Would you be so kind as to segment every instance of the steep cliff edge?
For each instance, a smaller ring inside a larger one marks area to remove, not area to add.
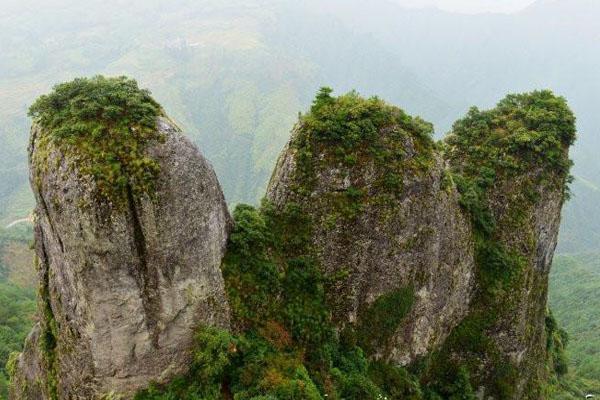
[[[128,80],[96,78],[59,86],[46,100],[52,104],[51,111],[38,104],[37,123],[32,127],[30,148],[31,182],[36,198],[35,243],[40,290],[39,320],[16,363],[11,399],[93,399],[112,392],[129,397],[152,381],[163,381],[186,371],[191,361],[195,332],[201,324],[229,328],[229,315],[220,268],[231,220],[218,182],[209,163],[134,83]],[[81,124],[87,123],[86,111],[95,120],[77,131],[67,131],[77,123],[69,118],[78,118]],[[63,115],[63,120],[49,122],[45,111]],[[111,122],[125,119],[126,127]],[[102,148],[109,140],[112,152]],[[104,115],[89,113],[91,109],[100,110]]]

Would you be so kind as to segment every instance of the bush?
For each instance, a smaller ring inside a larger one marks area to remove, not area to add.
[[[163,139],[156,129],[157,117],[163,114],[160,105],[154,101],[147,90],[139,89],[136,81],[125,77],[111,78],[97,76],[93,78],[80,78],[55,86],[52,93],[39,97],[29,109],[29,115],[43,128],[42,137],[38,139],[38,147],[34,163],[38,176],[46,166],[47,151],[39,146],[46,147],[49,140],[53,142],[65,152],[77,153],[77,167],[82,174],[92,176],[96,184],[100,196],[117,203],[126,200],[128,189],[135,195],[151,194],[159,171],[159,166],[157,162],[144,154],[145,147],[152,141],[159,141]]]

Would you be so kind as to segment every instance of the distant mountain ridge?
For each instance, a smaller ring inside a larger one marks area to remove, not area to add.
[[[435,10],[407,10],[389,1],[338,1],[239,0],[225,4],[215,1],[132,2],[112,9],[100,1],[81,3],[65,0],[35,8],[31,0],[10,3],[11,16],[0,15],[3,27],[0,38],[6,49],[0,55],[0,121],[0,223],[27,216],[33,205],[26,183],[25,162],[27,119],[23,116],[28,103],[54,83],[74,76],[98,73],[135,75],[148,86],[206,151],[220,177],[229,203],[256,202],[265,186],[276,157],[294,120],[290,116],[309,105],[311,94],[322,84],[332,85],[342,92],[353,88],[366,95],[375,93],[433,122],[440,136],[449,130],[452,122],[472,105],[491,106],[500,94],[548,87],[568,97],[577,116],[580,138],[574,150],[575,175],[599,185],[600,168],[595,149],[600,148],[600,119],[596,110],[600,89],[598,39],[598,2],[586,0],[539,2],[516,14],[461,15]],[[587,238],[598,235],[600,215],[589,193],[580,192],[576,184],[574,196],[583,200],[566,207],[560,251],[594,250]],[[586,220],[576,217],[585,212]]]

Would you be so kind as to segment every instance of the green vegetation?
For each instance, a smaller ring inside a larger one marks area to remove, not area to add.
[[[452,134],[447,138],[448,154],[454,165],[460,165],[460,173],[471,178],[477,178],[477,185],[484,190],[494,183],[496,179],[509,177],[529,171],[531,166],[548,171],[546,178],[553,176],[564,179],[569,173],[572,162],[566,155],[568,149],[574,142],[576,138],[575,118],[564,98],[555,96],[551,91],[546,90],[523,94],[513,94],[500,101],[494,110],[481,111],[475,107],[470,110],[466,117],[453,124]]]
[[[357,335],[358,343],[371,354],[374,353],[375,348],[384,348],[388,341],[396,331],[401,322],[411,309],[414,301],[414,288],[402,288],[383,295],[376,299],[372,305],[360,315],[357,330]]]
[[[565,353],[568,343],[568,333],[563,329],[559,328],[558,324],[551,311],[550,311],[545,319],[545,324],[547,339],[546,349],[549,356],[549,360],[550,368],[555,372],[558,377],[561,377],[568,372],[568,364],[567,357]]]
[[[0,81],[0,221],[26,216],[33,204],[26,173],[26,150],[30,121],[23,117],[23,108],[56,82],[97,72],[108,75],[123,74],[136,77],[174,117],[214,165],[229,202],[255,204],[263,194],[274,163],[299,110],[308,107],[319,84],[325,81],[338,88],[358,87],[364,94],[375,93],[435,123],[438,134],[447,131],[455,116],[462,114],[469,98],[488,104],[498,96],[498,82],[556,87],[576,105],[582,134],[574,174],[600,187],[600,166],[595,155],[600,145],[600,115],[597,111],[595,93],[600,92],[600,79],[595,79],[600,58],[594,41],[583,41],[567,32],[580,30],[583,25],[595,33],[599,30],[593,18],[582,20],[577,16],[585,0],[569,7],[539,7],[528,14],[494,20],[489,26],[490,41],[486,47],[476,45],[481,33],[478,17],[464,21],[461,16],[445,14],[435,30],[428,27],[429,11],[406,19],[404,10],[373,6],[366,10],[372,17],[346,17],[355,7],[340,3],[327,10],[308,6],[305,2],[269,3],[235,0],[228,2],[207,0],[200,3],[177,0],[169,7],[145,7],[148,2],[136,0],[120,5],[118,15],[99,0],[57,8],[46,2],[42,7],[28,7],[20,1],[12,0],[5,12],[15,16],[2,18],[0,70],[4,72]],[[589,191],[582,185],[573,187],[577,199],[566,206],[560,249],[571,252],[598,248],[600,230],[599,191]],[[530,59],[543,59],[554,45],[552,69]],[[379,21],[368,34],[357,28],[366,21]],[[581,62],[573,63],[572,50],[581,45]],[[506,58],[506,48],[524,49]],[[471,84],[474,75],[482,78],[476,86]],[[83,23],[81,15],[89,15],[89,23]],[[558,17],[544,18],[545,10]],[[533,35],[541,41],[522,40]],[[457,47],[461,49],[461,57],[455,57]],[[514,36],[502,33],[516,29]],[[554,46],[563,39],[566,44]]]
[[[136,400],[191,400],[206,399],[275,400],[279,399],[312,400],[328,398],[340,399],[441,400],[476,400],[475,392],[470,382],[471,378],[466,367],[462,366],[452,375],[456,378],[442,387],[439,394],[420,383],[418,377],[407,370],[381,362],[367,360],[359,348],[350,349],[344,339],[337,345],[341,351],[331,353],[333,366],[327,379],[322,386],[317,379],[322,371],[316,372],[311,370],[302,352],[285,328],[273,321],[268,321],[259,331],[251,330],[242,335],[233,335],[225,331],[212,328],[202,328],[197,336],[197,350],[189,375],[175,379],[167,386],[154,385],[136,396]],[[549,388],[548,398],[554,400],[576,400],[589,393],[598,393],[600,386],[594,381],[569,376],[554,382],[555,386]]]
[[[598,254],[588,254],[584,255],[563,255],[555,258],[551,277],[551,284],[549,300],[557,321],[568,333],[567,357],[569,361],[569,373],[560,381],[561,386],[578,396],[583,392],[596,394],[600,394],[600,337],[600,324],[598,320],[598,311],[600,304],[600,258]]]
[[[461,195],[461,204],[471,217],[474,233],[478,288],[469,314],[453,331],[440,351],[434,354],[426,375],[444,396],[453,394],[446,389],[461,378],[458,374],[465,372],[471,375],[474,383],[484,382],[498,398],[511,398],[515,389],[514,382],[519,373],[509,360],[505,359],[488,333],[505,320],[511,321],[511,314],[524,304],[515,304],[515,298],[528,284],[528,257],[536,249],[530,234],[531,228],[528,216],[543,190],[560,190],[559,195],[566,196],[571,162],[567,155],[568,148],[575,141],[575,120],[564,99],[553,95],[549,90],[519,95],[509,95],[492,110],[482,111],[473,107],[465,118],[456,122],[445,143],[447,156],[450,161],[454,180]],[[547,350],[550,374],[563,375],[566,371],[564,349],[567,340],[550,313],[546,319]],[[545,390],[541,382],[529,389],[534,397]],[[512,235],[508,245],[505,233],[516,231],[520,233]],[[496,202],[501,202],[506,209],[491,208]],[[485,374],[480,372],[481,363],[487,363]],[[531,326],[524,334],[536,331]]]
[[[0,399],[7,399],[8,377],[6,365],[11,354],[21,350],[26,336],[29,332],[33,324],[36,307],[35,291],[31,277],[33,273],[33,268],[31,264],[31,250],[29,249],[32,232],[29,226],[18,226],[8,230],[0,229]],[[26,264],[29,270],[22,270],[18,268]]]
[[[571,374],[564,377],[554,383],[554,385],[549,388],[549,393],[547,398],[551,400],[575,400],[584,399],[588,394],[592,394],[597,397],[600,392],[600,383],[596,380],[592,380],[575,376]]]
[[[136,82],[125,77],[111,78],[98,76],[93,78],[81,78],[55,86],[52,93],[40,97],[30,108],[29,114],[42,128],[41,136],[38,140],[38,146],[47,146],[49,140],[56,144],[63,152],[74,152],[77,157],[77,166],[82,174],[92,176],[101,197],[117,203],[125,199],[129,190],[135,195],[151,194],[159,169],[157,162],[144,154],[145,147],[149,142],[162,140],[156,126],[156,120],[162,113],[161,107],[152,98],[147,90],[139,89]],[[47,166],[48,150],[37,148],[36,153],[38,159],[33,161],[38,174]]]
[[[400,109],[390,105],[376,97],[366,99],[353,92],[337,97],[331,96],[332,89],[324,87],[319,91],[308,114],[301,116],[297,134],[292,145],[298,150],[298,176],[296,176],[297,191],[301,195],[307,194],[314,183],[316,172],[323,168],[339,165],[350,171],[355,167],[359,170],[365,167],[365,163],[373,162],[377,167],[378,176],[368,192],[363,188],[348,187],[343,199],[345,215],[354,216],[360,209],[360,203],[365,203],[367,198],[383,194],[396,194],[402,191],[402,175],[409,170],[419,171],[430,167],[434,143],[432,138],[433,126],[417,117],[413,118]],[[418,156],[413,158],[407,156],[407,145],[410,142]]]
[[[198,347],[190,375],[175,380],[166,387],[155,386],[137,395],[136,400],[234,398],[239,400],[254,399],[323,399],[326,393],[328,399],[384,399],[423,398],[417,381],[406,370],[388,365],[368,362],[362,349],[357,346],[352,333],[338,337],[334,331],[324,294],[324,287],[327,283],[312,259],[308,255],[288,256],[288,251],[298,254],[306,251],[305,224],[295,224],[300,217],[292,205],[282,214],[277,213],[267,202],[258,210],[246,205],[240,205],[234,210],[235,228],[231,234],[227,254],[223,264],[223,271],[234,317],[237,335],[210,328],[202,329],[198,337]],[[373,307],[388,310],[390,304],[399,305],[407,295],[400,292]],[[396,313],[403,310],[392,310],[391,317]]]
[[[5,366],[11,353],[21,351],[26,336],[29,332],[33,323],[33,316],[36,308],[35,293],[31,288],[22,288],[7,282],[0,282],[0,398],[7,399],[8,383],[7,373]]]
[[[41,313],[42,317],[40,323],[41,327],[40,342],[40,352],[42,356],[45,370],[47,371],[45,378],[46,392],[50,400],[58,400],[58,378],[57,361],[58,329],[50,301],[49,272],[47,268],[42,272],[42,279],[40,286],[39,298],[41,303]],[[39,261],[36,259],[37,266],[40,267]]]

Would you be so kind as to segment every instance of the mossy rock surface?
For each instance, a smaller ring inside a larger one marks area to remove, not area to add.
[[[29,114],[41,128],[38,134],[32,167],[36,175],[40,175],[48,168],[50,145],[54,144],[73,162],[80,174],[93,177],[98,196],[117,205],[125,204],[128,190],[136,196],[153,194],[160,167],[157,161],[146,154],[147,145],[165,140],[157,126],[158,117],[164,117],[164,112],[147,90],[139,88],[136,81],[124,77],[112,78],[97,76],[93,78],[79,78],[67,83],[56,85],[51,93],[40,97],[30,108]],[[36,176],[36,183],[41,178]]]
[[[483,111],[473,108],[464,119],[457,121],[445,142],[445,154],[461,195],[461,205],[471,218],[473,229],[477,267],[476,292],[467,317],[452,333],[440,351],[434,354],[430,373],[440,386],[449,385],[459,367],[466,367],[476,387],[486,396],[501,399],[545,399],[548,378],[560,372],[560,343],[555,331],[547,327],[548,312],[546,308],[549,270],[557,240],[562,205],[568,196],[569,170],[572,163],[567,153],[575,138],[575,119],[565,100],[549,91],[537,91],[531,93],[507,96],[494,109]],[[554,336],[558,345],[546,344]]]
[[[288,145],[280,157],[267,191],[267,198],[280,213],[294,208],[299,214],[307,216],[309,252],[317,260],[320,270],[329,280],[326,290],[327,300],[334,320],[339,329],[364,325],[361,320],[372,320],[369,310],[380,298],[410,287],[412,291],[411,307],[399,319],[389,316],[396,324],[363,339],[371,356],[406,364],[443,342],[447,332],[464,316],[470,297],[474,264],[469,223],[461,211],[456,190],[447,180],[447,172],[437,145],[431,137],[432,128],[430,124],[376,98],[363,98],[354,92],[334,98],[325,88],[318,95],[309,113],[301,116]]]
[[[40,289],[37,326],[25,345],[26,350],[15,364],[13,381],[25,383],[32,390],[41,388],[43,395],[37,396],[29,392],[14,399],[95,399],[108,392],[130,399],[137,390],[148,386],[151,381],[164,381],[188,371],[193,355],[195,329],[200,325],[228,329],[230,316],[220,265],[224,252],[231,221],[220,185],[210,164],[172,121],[155,113],[159,107],[129,79],[94,78],[57,86],[55,92],[41,99],[32,110],[40,110],[31,132],[30,159],[30,179],[36,202],[34,231]],[[149,103],[153,108],[140,119],[129,114],[139,106],[144,111]],[[90,107],[102,114],[96,121],[86,113]],[[69,128],[76,123],[71,117],[85,121],[75,131]],[[118,175],[103,176],[117,164]],[[137,164],[140,159],[157,166],[148,168]],[[134,164],[152,175],[139,175]],[[121,111],[103,118],[104,113],[114,109]],[[56,112],[55,120],[43,113]],[[96,101],[100,106],[90,105],[86,101]]]

